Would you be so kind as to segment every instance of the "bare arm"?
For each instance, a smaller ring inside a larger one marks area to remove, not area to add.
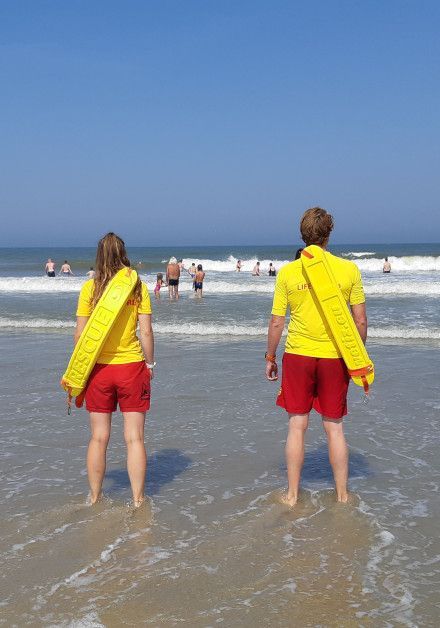
[[[152,317],[151,314],[138,314],[139,324],[139,337],[142,348],[146,362],[150,364],[154,364],[154,339],[151,321]],[[153,372],[151,369],[151,376],[153,376]]]
[[[285,320],[285,316],[272,315],[269,324],[268,331],[267,354],[269,356],[275,356],[284,328]],[[277,379],[277,368],[272,362],[268,361],[266,363],[266,378],[272,381]]]
[[[74,335],[74,345],[76,345],[81,335],[81,334],[85,327],[89,318],[90,317],[82,316],[77,316],[77,321],[75,330]]]
[[[355,324],[363,342],[365,344],[367,337],[367,329],[368,325],[366,311],[366,303],[354,305],[350,305],[352,314]]]

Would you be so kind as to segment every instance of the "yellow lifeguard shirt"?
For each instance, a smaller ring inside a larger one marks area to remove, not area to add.
[[[328,327],[324,321],[317,304],[316,299],[303,269],[301,259],[292,262],[281,268],[276,279],[272,311],[273,315],[282,316],[286,315],[287,308],[290,308],[290,319],[285,348],[285,352],[313,357],[332,358],[342,357]],[[347,304],[354,305],[365,303],[365,298],[360,271],[356,264],[350,261],[339,258],[326,251],[325,255],[339,285]]]
[[[144,357],[140,343],[136,334],[138,314],[151,314],[152,310],[147,286],[142,282],[142,299],[140,303],[136,302],[132,297],[128,299],[125,305],[122,309],[97,359],[97,363],[102,364],[122,364],[143,361]],[[79,294],[78,305],[76,315],[88,317],[92,314],[92,301],[94,280],[92,279],[85,282]]]

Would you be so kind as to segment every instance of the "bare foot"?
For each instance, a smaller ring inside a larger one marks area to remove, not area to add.
[[[340,503],[346,503],[349,501],[349,497],[348,493],[345,493],[341,495],[337,495],[337,502]]]
[[[134,508],[138,508],[144,503],[145,499],[144,495],[143,497],[138,500],[133,500],[133,504]]]
[[[102,492],[101,492],[95,497],[97,498],[92,497],[91,493],[89,493],[86,500],[86,504],[89,505],[93,505],[100,501],[102,498]]]
[[[286,505],[292,508],[293,507],[295,506],[297,502],[297,498],[292,496],[291,498],[287,492],[283,492],[280,497],[280,499],[281,503]]]

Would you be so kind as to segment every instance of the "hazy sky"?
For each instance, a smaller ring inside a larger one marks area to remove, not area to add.
[[[116,230],[132,245],[191,244],[268,244],[298,242],[298,218],[307,207],[318,203],[332,211],[336,219],[335,242],[403,242],[440,240],[440,122],[440,2],[419,0],[330,0],[301,2],[278,0],[0,0],[0,209],[2,213],[0,245],[93,244],[105,231]]]

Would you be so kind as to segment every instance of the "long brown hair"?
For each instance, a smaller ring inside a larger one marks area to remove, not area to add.
[[[118,271],[125,267],[130,267],[130,261],[127,256],[124,241],[113,232],[109,232],[99,241],[96,256],[94,284],[92,302],[93,309],[101,297],[108,283]],[[142,296],[142,285],[139,276],[133,292],[133,298],[140,303]]]

